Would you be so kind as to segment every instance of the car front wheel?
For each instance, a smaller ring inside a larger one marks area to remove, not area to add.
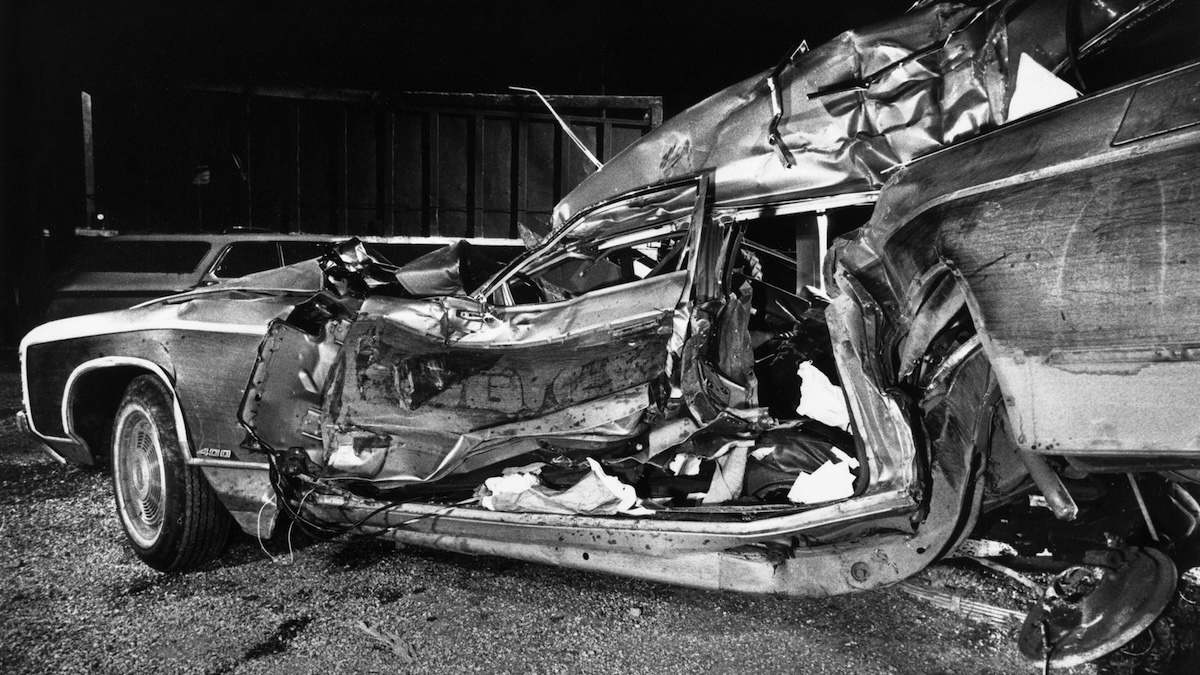
[[[144,375],[134,379],[127,388],[113,424],[112,447],[112,473],[118,515],[128,540],[138,557],[151,567],[164,572],[177,572],[191,570],[215,558],[223,549],[229,535],[230,519],[198,467],[188,465],[184,458],[173,414],[172,394],[157,377]]]

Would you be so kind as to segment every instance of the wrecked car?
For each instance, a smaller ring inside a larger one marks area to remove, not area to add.
[[[321,257],[118,312],[39,326],[21,343],[26,424],[54,455],[73,462],[111,462],[118,513],[134,551],[153,568],[192,569],[219,554],[231,523],[268,537],[281,514],[321,532],[367,534],[451,551],[497,555],[704,588],[817,597],[879,587],[907,578],[957,548],[986,510],[1035,492],[1065,521],[1078,509],[1062,479],[1115,472],[1176,487],[1185,517],[1196,502],[1180,487],[1200,480],[1195,273],[1200,256],[1194,188],[1200,152],[1200,66],[1167,49],[1141,71],[1128,71],[1125,51],[1195,26],[1196,2],[1015,1],[922,4],[892,22],[849,32],[811,51],[802,45],[774,67],[702,102],[647,135],[567,194],[537,244],[500,270],[458,245],[394,268],[353,240]]]

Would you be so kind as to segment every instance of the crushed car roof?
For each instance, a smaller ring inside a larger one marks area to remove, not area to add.
[[[876,26],[848,31],[811,51],[803,44],[777,65],[715,94],[647,134],[582,182],[557,205],[551,225],[555,229],[593,205],[636,188],[696,172],[715,171],[716,205],[727,206],[791,201],[875,190],[882,185],[889,171],[916,158],[1038,110],[1074,98],[1074,89],[1051,74],[1071,61],[1074,51],[1064,37],[1061,22],[1066,0],[1031,3],[997,0],[990,2],[929,4]],[[1114,3],[1119,11],[1103,14],[1084,2],[1081,40],[1089,44],[1160,1]]]

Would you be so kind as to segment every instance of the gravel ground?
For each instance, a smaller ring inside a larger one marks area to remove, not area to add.
[[[220,674],[283,673],[700,673],[1040,673],[1017,654],[1011,628],[972,623],[892,589],[827,599],[799,600],[698,591],[498,559],[401,548],[376,540],[295,541],[291,552],[284,537],[265,545],[242,535],[216,564],[190,575],[161,575],[140,564],[126,546],[114,513],[107,474],[53,463],[17,431],[12,415],[19,407],[19,382],[14,374],[0,372],[0,671],[11,673],[135,673],[168,672]],[[957,583],[983,590],[1014,609],[1026,609],[1031,598],[1018,586],[988,572],[962,567],[932,569],[925,579],[936,584]],[[1091,664],[1055,673],[1103,673],[1105,669]]]

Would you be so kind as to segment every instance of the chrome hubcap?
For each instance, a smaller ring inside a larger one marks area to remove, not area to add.
[[[117,439],[117,464],[114,468],[118,471],[120,509],[130,535],[140,546],[149,547],[157,540],[162,531],[165,496],[162,455],[153,421],[142,410],[133,410],[123,420]]]

